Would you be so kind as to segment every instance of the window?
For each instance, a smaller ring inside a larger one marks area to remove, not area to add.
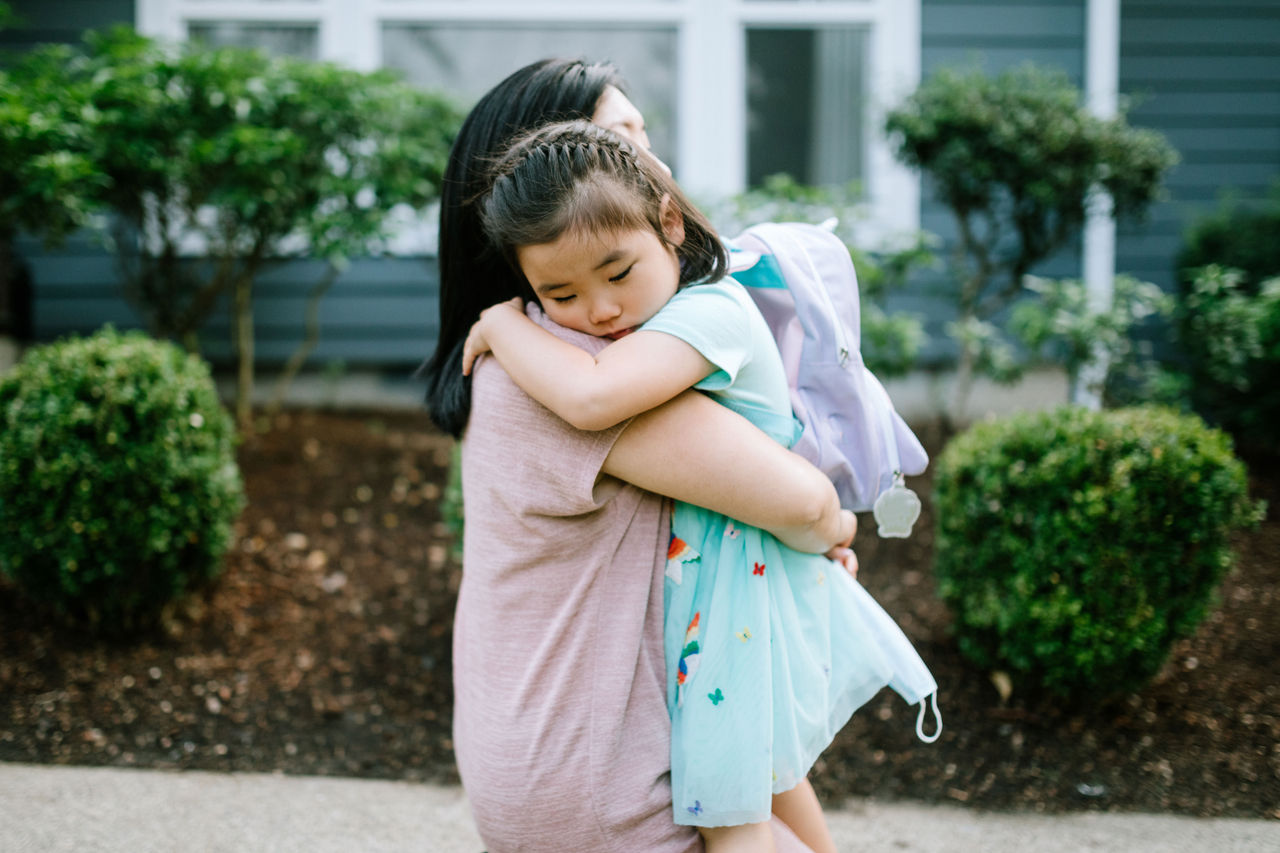
[[[607,58],[623,70],[631,98],[643,112],[653,149],[676,170],[674,141],[676,29],[669,27],[637,26],[594,26],[484,25],[469,23],[388,23],[382,27],[383,64],[402,71],[407,79],[417,84],[455,93],[465,103],[472,102],[513,70],[547,56]],[[626,69],[647,69],[646,74],[626,75]]]
[[[747,131],[747,181],[750,186],[760,185],[768,175],[784,172],[803,183],[819,185],[844,184],[864,178],[865,56],[866,28],[857,27],[799,28],[752,28],[747,29],[746,65]]]
[[[215,47],[231,46],[259,48],[273,55],[287,55],[307,59],[319,59],[318,42],[318,27],[313,24],[279,24],[275,23],[214,21],[210,22],[191,22],[188,27],[188,37]]]
[[[365,70],[386,66],[400,69],[415,84],[445,88],[466,104],[520,65],[551,54],[615,60],[628,81],[633,99],[646,115],[656,151],[673,166],[681,183],[699,199],[736,192],[782,170],[805,182],[844,183],[856,179],[864,188],[873,221],[887,233],[913,231],[919,225],[919,179],[894,161],[881,129],[884,111],[914,89],[920,77],[920,0],[540,0],[536,3],[513,0],[136,0],[138,28],[149,34],[176,39],[198,37],[214,44],[250,44],[275,52],[336,61]]]

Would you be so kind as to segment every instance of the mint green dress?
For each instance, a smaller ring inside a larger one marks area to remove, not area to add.
[[[797,785],[853,712],[894,680],[903,644],[915,655],[899,628],[843,568],[822,556],[793,551],[769,534],[698,506],[675,504],[664,592],[668,706],[672,720],[672,784],[675,821],[684,825],[725,826],[769,820],[772,795]],[[801,427],[791,413],[786,376],[773,337],[755,305],[739,283],[727,279],[717,283],[690,285],[679,291],[642,329],[675,335],[702,353],[717,369],[695,387],[744,416],[784,446],[791,446]],[[764,481],[757,487],[767,494],[771,485]]]

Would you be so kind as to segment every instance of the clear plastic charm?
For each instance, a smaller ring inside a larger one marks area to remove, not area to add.
[[[919,516],[921,509],[921,501],[915,492],[905,486],[903,474],[897,473],[892,486],[878,497],[873,506],[873,514],[878,526],[878,534],[883,538],[909,538],[913,525]]]

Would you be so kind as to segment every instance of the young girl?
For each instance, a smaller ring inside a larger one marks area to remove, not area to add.
[[[714,231],[654,158],[612,133],[583,121],[549,125],[517,141],[495,165],[493,187],[481,202],[487,237],[525,277],[547,317],[565,327],[616,341],[593,356],[556,338],[527,318],[516,299],[484,311],[464,347],[463,372],[484,352],[491,352],[521,389],[580,430],[603,430],[692,388],[702,390],[788,447],[798,434],[781,359],[765,322],[742,287],[724,276],[728,255]],[[771,837],[763,823],[773,811],[816,851],[835,850],[806,773],[853,711],[885,686],[932,679],[897,627],[852,578],[828,557],[792,550],[766,532],[692,505],[675,505],[664,595],[669,707],[672,718],[672,787],[676,823],[699,826],[711,850],[770,850]],[[843,542],[827,553],[852,565],[851,544],[857,521],[842,511]]]

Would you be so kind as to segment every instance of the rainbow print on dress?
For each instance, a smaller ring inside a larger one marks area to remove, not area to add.
[[[679,537],[672,534],[669,545],[665,574],[674,583],[678,585],[682,583],[683,577],[683,567],[684,563],[700,559],[700,554]]]
[[[700,612],[696,612],[691,621],[685,635],[685,644],[678,664],[677,675],[677,707],[683,706],[684,697],[687,690],[688,683],[697,671],[700,658],[700,651],[698,641],[699,632]]]

